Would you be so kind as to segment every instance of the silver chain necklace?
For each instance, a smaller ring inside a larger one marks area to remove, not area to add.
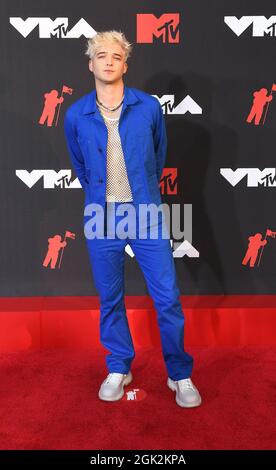
[[[113,108],[110,108],[106,106],[98,100],[98,97],[96,97],[96,100],[97,104],[98,104],[106,110],[112,112],[116,111],[122,104],[123,103],[124,95],[121,102],[118,106],[117,106]]]

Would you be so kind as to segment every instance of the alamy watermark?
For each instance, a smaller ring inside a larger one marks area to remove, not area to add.
[[[178,240],[188,240],[192,245],[192,204],[175,204],[169,205],[165,203],[157,205],[153,203],[147,204],[146,203],[134,204],[130,202],[108,202],[105,206],[95,203],[86,204],[84,211],[84,215],[86,220],[84,226],[84,233],[87,239],[102,238],[117,238],[124,239],[129,238],[133,239],[137,238],[141,239],[172,238]],[[181,214],[183,215],[182,220],[183,230],[181,230]]]

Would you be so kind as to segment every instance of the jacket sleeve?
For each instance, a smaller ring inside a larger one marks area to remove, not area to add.
[[[70,112],[69,113],[67,109],[64,120],[64,129],[66,140],[67,147],[71,160],[73,166],[75,170],[76,174],[83,189],[85,189],[87,183],[85,179],[86,172],[85,171],[85,165],[84,158],[80,149],[74,128],[73,122],[73,118]]]
[[[155,124],[154,135],[153,133],[157,165],[157,177],[159,182],[161,177],[164,166],[166,160],[167,150],[167,135],[165,121],[162,108],[158,100],[156,98],[157,102],[157,108]]]

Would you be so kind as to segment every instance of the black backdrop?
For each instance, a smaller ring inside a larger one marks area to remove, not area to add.
[[[19,178],[16,170],[55,170],[72,170],[63,133],[64,113],[68,106],[94,87],[94,79],[88,68],[88,59],[85,55],[85,36],[69,37],[73,27],[82,18],[96,31],[113,29],[122,30],[134,47],[125,81],[128,86],[139,88],[160,98],[170,94],[174,107],[188,96],[202,109],[202,113],[165,113],[168,138],[168,153],[164,171],[177,171],[177,194],[163,194],[163,202],[193,204],[193,246],[200,256],[175,258],[181,294],[274,294],[276,290],[275,265],[276,239],[268,236],[260,262],[252,266],[241,264],[248,248],[248,237],[260,232],[265,239],[267,229],[276,230],[274,207],[275,184],[258,183],[252,188],[245,177],[234,187],[220,172],[221,168],[239,169],[247,168],[252,173],[256,169],[275,168],[275,148],[276,104],[271,100],[264,124],[246,123],[252,104],[252,92],[265,88],[269,91],[276,80],[275,57],[276,38],[269,26],[273,20],[265,22],[265,31],[258,36],[262,17],[269,19],[276,14],[276,2],[252,0],[129,1],[121,0],[100,2],[63,0],[46,2],[2,0],[0,4],[1,66],[0,80],[1,114],[1,273],[0,296],[27,296],[96,295],[91,273],[82,225],[84,195],[81,189],[59,184],[47,189],[47,178],[40,178],[31,188]],[[137,14],[151,14],[158,18],[164,13],[179,16],[179,42],[153,37],[151,42],[139,42]],[[55,109],[59,116],[57,125],[38,124],[44,105],[44,94],[56,89],[60,96],[63,85],[73,89],[73,94],[63,93],[64,102]],[[42,267],[50,238],[59,233],[63,238],[66,230],[76,233],[75,240],[68,238],[59,268]],[[126,255],[126,295],[141,295],[148,292],[136,259]],[[251,17],[254,23],[238,36],[224,21],[226,16]],[[49,33],[44,18],[56,19],[56,26],[68,18],[69,33],[63,37]],[[35,18],[40,24],[24,35],[22,27],[27,18]]]

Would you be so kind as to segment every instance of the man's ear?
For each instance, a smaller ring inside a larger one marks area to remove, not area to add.
[[[124,68],[124,75],[127,71],[128,69],[128,65],[125,61]]]
[[[89,65],[88,63],[89,69],[92,73],[93,71],[93,63],[91,59],[89,59]]]

